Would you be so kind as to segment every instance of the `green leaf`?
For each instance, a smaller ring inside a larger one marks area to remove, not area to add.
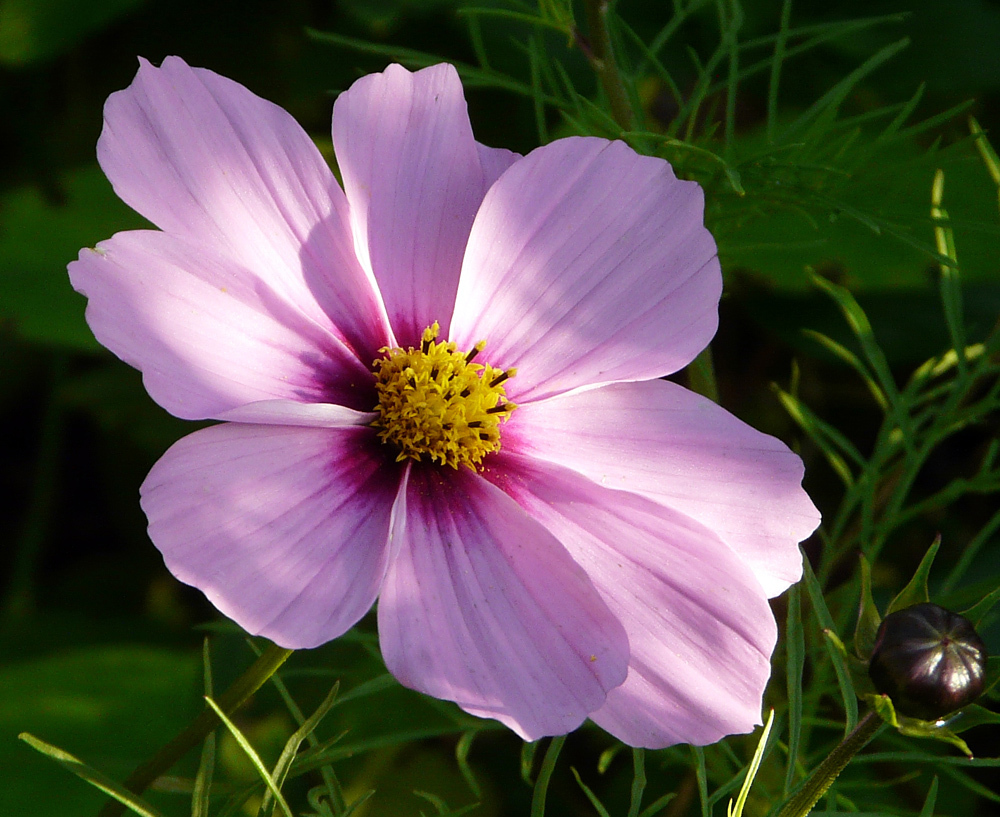
[[[549,784],[554,771],[558,758],[566,739],[565,734],[551,739],[542,761],[538,776],[533,789],[530,813],[530,817],[544,817]]]
[[[521,778],[526,784],[530,786],[534,785],[533,772],[535,762],[535,758],[540,745],[539,741],[525,742],[521,746],[520,767],[520,772]]]
[[[205,695],[205,700],[209,706],[216,714],[232,735],[251,762],[275,800],[278,806],[287,817],[294,817],[288,804],[278,788],[273,778],[264,765],[262,760],[244,735],[219,707],[211,697]]]
[[[633,748],[633,781],[631,789],[630,805],[627,817],[638,817],[647,782],[645,767],[645,754],[643,748]]]
[[[869,694],[864,696],[865,700],[869,703],[882,720],[897,730],[901,734],[911,737],[936,740],[947,743],[959,749],[969,758],[973,757],[972,753],[967,744],[949,726],[950,722],[930,722],[907,717],[897,713],[889,696],[884,694]]]
[[[309,718],[305,720],[287,741],[271,776],[277,790],[282,786],[301,745],[315,730],[321,721],[336,703],[339,690],[339,682],[334,684],[324,701],[320,704]],[[259,816],[268,813],[272,803],[272,793],[270,789],[265,795],[258,811]]]
[[[856,371],[865,383],[878,406],[884,411],[889,408],[888,400],[866,365],[852,352],[840,343],[817,331],[810,329],[804,329],[802,334],[814,340],[836,357]]]
[[[437,810],[438,817],[459,817],[478,807],[478,803],[472,803],[458,809],[457,811],[450,808],[444,799],[432,793],[420,790],[414,790],[413,794],[433,804]]]
[[[701,817],[711,817],[711,806],[709,802],[707,771],[704,748],[699,746],[691,746],[691,751],[695,758],[695,772],[699,795]]]
[[[952,732],[959,733],[980,725],[993,725],[1000,724],[1000,714],[977,704],[971,704],[962,708],[959,712],[947,719],[943,725]]]
[[[671,792],[662,796],[656,800],[641,813],[638,817],[654,817],[664,810],[677,795],[677,792]]]
[[[571,767],[571,771],[577,783],[600,817],[612,817],[606,808],[601,802],[594,792],[583,782],[579,774],[575,768]]]
[[[785,641],[786,665],[786,677],[789,725],[788,756],[783,792],[787,796],[792,787],[799,760],[803,706],[803,678],[805,667],[805,645],[801,614],[801,589],[799,585],[793,585],[788,591]]]
[[[898,400],[898,392],[885,356],[874,337],[873,330],[866,314],[852,294],[847,289],[812,273],[811,278],[815,286],[827,294],[836,302],[855,335],[884,395],[890,405],[895,405]]]
[[[850,489],[854,483],[854,478],[848,465],[837,449],[844,452],[859,466],[863,466],[865,461],[850,440],[833,426],[823,421],[803,402],[794,395],[785,391],[773,383],[772,389],[789,415],[820,449],[830,466],[841,479],[846,488]]]
[[[727,807],[727,817],[742,817],[743,812],[749,792],[758,771],[764,755],[774,718],[774,710],[771,708],[767,721],[764,726],[753,757],[747,770],[746,777],[734,804],[731,800]]]
[[[787,142],[796,139],[809,123],[820,121],[822,116],[837,109],[859,82],[910,44],[910,39],[905,37],[882,48],[839,82],[805,111],[799,117],[780,137]]]
[[[941,263],[939,288],[953,350],[965,351],[964,322],[962,307],[962,294],[954,232],[948,213],[943,206],[945,175],[944,170],[938,169],[935,173],[931,197],[931,217],[934,222],[934,233],[937,252],[949,259],[952,263]],[[964,355],[959,355],[956,360],[960,370],[964,373],[965,365]]]
[[[980,601],[971,607],[961,613],[961,615],[969,620],[973,624],[974,628],[978,628],[985,617],[992,609],[1000,599],[1000,587],[997,587]]]
[[[860,559],[861,589],[859,613],[854,636],[854,650],[858,657],[864,660],[869,658],[874,648],[875,638],[881,622],[881,616],[875,604],[871,590],[871,570],[866,558],[861,554]]]
[[[457,765],[462,776],[468,785],[471,791],[478,801],[483,799],[482,790],[468,761],[468,755],[471,749],[472,743],[477,732],[473,730],[469,730],[463,734],[457,743],[455,753]]]
[[[976,146],[991,177],[996,185],[1000,188],[1000,159],[975,118],[969,117],[970,129],[975,139]]]
[[[941,539],[939,535],[925,554],[910,581],[891,602],[887,610],[887,615],[911,606],[929,601],[928,578],[933,562],[941,543]]]
[[[209,817],[210,798],[216,762],[216,733],[214,729],[208,734],[203,745],[199,765],[193,785],[191,817]],[[203,642],[203,649],[202,658],[204,677],[204,694],[210,697],[214,696],[213,680],[209,645],[209,641],[206,637]]]
[[[858,722],[857,698],[852,678],[848,667],[846,652],[839,638],[835,634],[835,623],[823,597],[821,588],[808,559],[803,559],[803,580],[815,614],[826,636],[825,643],[833,664],[846,714],[846,732],[851,732]]]
[[[57,762],[74,774],[123,804],[140,817],[161,817],[160,812],[144,802],[138,796],[127,790],[108,777],[72,755],[27,733],[20,733],[19,738],[33,748]]]
[[[921,810],[919,817],[934,817],[938,788],[939,780],[937,775],[935,775]]]
[[[0,196],[0,321],[9,322],[20,335],[31,340],[85,350],[95,350],[99,347],[84,320],[85,299],[73,291],[66,270],[67,264],[76,258],[81,248],[91,246],[121,230],[145,227],[149,225],[115,196],[110,184],[96,164],[64,173],[58,180],[58,201],[48,200],[36,187],[26,186],[9,191]]]
[[[984,686],[983,695],[988,694],[1000,684],[1000,656],[995,655],[987,657],[986,678],[986,682]]]

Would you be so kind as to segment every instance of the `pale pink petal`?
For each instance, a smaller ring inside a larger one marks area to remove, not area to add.
[[[227,423],[200,430],[178,441],[156,464],[141,487],[141,504],[149,520],[149,534],[177,579],[201,589],[213,604],[250,633],[262,635],[287,648],[310,648],[340,636],[365,614],[374,602],[386,568],[391,511],[402,471],[371,451],[373,432],[368,428],[312,429]]]
[[[490,147],[477,143],[478,154],[484,177],[484,187],[487,191],[492,185],[510,166],[523,157],[517,153],[506,149]]]
[[[379,602],[379,629],[382,652],[388,668],[406,686],[454,702],[473,715],[499,719],[527,740],[571,731],[604,702],[608,691],[624,681],[628,656],[628,638],[583,571],[553,537],[495,486],[468,471],[449,472],[413,467],[407,488],[397,503],[392,558]]]
[[[637,154],[623,143],[594,138],[567,138],[538,149],[510,167],[488,192],[471,232],[449,338],[465,349],[484,338],[488,343],[483,358],[498,368],[519,370],[506,391],[516,403],[540,399],[578,387],[613,381],[654,378],[680,369],[708,344],[716,329],[721,276],[714,240],[703,225],[703,195],[698,184],[677,180],[666,161]]]
[[[763,591],[750,569],[712,532],[690,518],[637,495],[604,488],[578,474],[558,466],[500,454],[492,479],[558,538],[588,575],[628,634],[631,654],[627,681],[609,693],[606,704],[590,718],[629,745],[657,748],[683,742],[704,745],[729,734],[748,732],[760,721],[762,695],[770,674],[770,656],[776,642],[776,625]]]
[[[802,487],[803,463],[780,440],[755,430],[709,400],[666,380],[613,385],[521,406],[504,429],[504,447],[569,467],[608,488],[641,494],[692,517],[715,533],[752,569],[769,597],[778,594],[800,578],[802,567],[798,543],[813,533],[821,517]]]
[[[364,76],[336,99],[333,118],[333,140],[348,199],[357,255],[371,269],[380,286],[398,346],[418,346],[422,331],[437,320],[446,337],[463,255],[473,219],[489,185],[513,158],[513,153],[484,150],[474,141],[460,80],[453,66],[442,63],[414,73],[392,64],[383,73]]]
[[[337,404],[321,403],[305,403],[280,399],[261,401],[240,406],[217,415],[214,419],[235,422],[273,425],[302,426],[318,428],[340,428],[353,425],[360,426],[370,425],[379,415],[374,412],[361,412]]]
[[[250,271],[204,247],[193,246],[169,234],[152,231],[121,232],[93,250],[85,248],[69,267],[72,286],[89,298],[86,317],[96,339],[128,363],[143,371],[145,385],[153,399],[173,414],[186,419],[212,418],[250,402],[279,399],[297,402],[338,403],[363,411],[371,410],[376,401],[371,371],[325,327],[311,321],[297,303],[290,303]]]
[[[120,198],[163,230],[207,246],[261,276],[282,298],[300,305],[315,322],[331,324],[333,331],[368,364],[390,337],[375,287],[354,256],[346,200],[326,162],[308,136],[288,113],[230,80],[206,70],[189,68],[180,58],[168,57],[159,69],[141,59],[139,72],[131,86],[112,95],[106,104],[104,129],[98,144],[98,159]]]

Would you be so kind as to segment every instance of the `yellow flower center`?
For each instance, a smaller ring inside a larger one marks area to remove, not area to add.
[[[480,341],[467,353],[459,352],[454,342],[436,342],[441,327],[436,322],[423,332],[420,349],[382,348],[383,356],[373,362],[379,404],[374,409],[380,416],[372,423],[382,441],[398,450],[397,461],[410,459],[434,462],[456,468],[463,464],[475,471],[486,454],[500,449],[500,422],[507,420],[516,406],[507,401],[503,383],[516,374],[516,369],[500,370],[489,365],[471,362],[485,347],[485,341]]]

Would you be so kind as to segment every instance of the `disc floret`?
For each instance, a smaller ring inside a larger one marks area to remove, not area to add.
[[[457,470],[460,464],[476,470],[486,454],[500,449],[500,423],[507,420],[517,405],[507,401],[503,383],[517,373],[515,368],[504,370],[471,361],[485,348],[485,341],[480,341],[468,352],[460,352],[454,342],[437,340],[441,327],[436,323],[424,330],[420,348],[381,348],[383,356],[373,362],[378,403],[374,410],[380,415],[372,424],[383,442],[397,449],[397,462],[411,459],[451,466]]]

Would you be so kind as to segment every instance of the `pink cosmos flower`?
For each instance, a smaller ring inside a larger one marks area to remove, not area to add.
[[[801,488],[802,464],[781,442],[752,429],[708,400],[660,378],[687,365],[715,334],[721,279],[714,241],[703,225],[703,196],[697,184],[677,180],[666,161],[637,154],[622,142],[591,138],[560,139],[523,157],[475,142],[457,73],[447,64],[412,73],[398,66],[358,80],[334,105],[333,134],[343,190],[310,139],[287,113],[228,79],[169,57],[159,69],[143,61],[133,84],[107,101],[97,156],[118,195],[160,229],[116,234],[69,265],[73,287],[88,297],[87,320],[101,343],[142,372],[150,396],[179,418],[224,420],[178,441],[154,467],[140,490],[151,536],[172,572],[246,629],[290,648],[310,648],[344,634],[378,600],[378,622],[384,662],[401,683],[508,725],[526,739],[568,732],[588,717],[631,745],[705,744],[757,724],[777,629],[767,601],[801,577],[798,543],[815,529],[819,514]]]

